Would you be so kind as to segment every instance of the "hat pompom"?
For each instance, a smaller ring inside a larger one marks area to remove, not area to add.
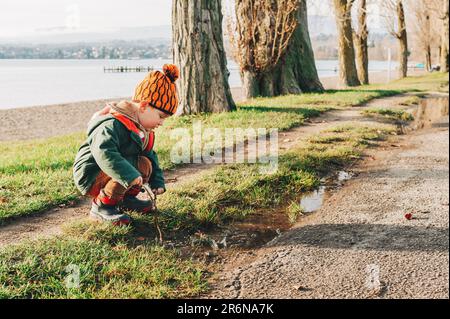
[[[163,71],[166,76],[172,81],[170,82],[175,82],[179,77],[179,70],[177,66],[173,64],[165,64],[163,67]]]

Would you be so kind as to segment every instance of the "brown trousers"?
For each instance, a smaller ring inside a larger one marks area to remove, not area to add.
[[[100,193],[101,190],[103,190],[104,194],[112,200],[119,201],[129,192],[135,194],[137,190],[132,187],[126,188],[103,172],[102,170],[97,176],[95,181],[88,193],[91,197],[97,197]],[[138,170],[141,174],[143,179],[143,184],[148,183],[150,177],[152,172],[152,167],[151,162],[148,158],[143,156],[139,156],[138,161]]]

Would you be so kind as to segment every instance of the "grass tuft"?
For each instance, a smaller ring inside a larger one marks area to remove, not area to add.
[[[399,110],[383,108],[374,108],[372,109],[368,109],[361,112],[365,115],[370,116],[380,116],[386,119],[387,119],[395,121],[413,121],[415,117],[411,114],[403,110]]]

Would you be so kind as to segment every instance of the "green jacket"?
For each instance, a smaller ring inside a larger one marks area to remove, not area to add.
[[[145,156],[149,158],[152,164],[152,172],[149,183],[152,188],[165,188],[163,173],[159,165],[157,154],[151,148],[148,152],[142,150],[143,143],[138,134],[130,130],[112,115],[105,115],[92,119],[88,126],[88,138],[79,149],[74,162],[73,171],[74,182],[83,195],[87,194],[94,183],[96,178],[100,171],[102,171],[125,187],[128,188],[133,180],[141,175],[137,168],[137,164],[138,156]]]

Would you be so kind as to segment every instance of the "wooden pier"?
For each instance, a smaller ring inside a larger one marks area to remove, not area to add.
[[[138,72],[148,72],[153,71],[153,67],[149,66],[144,67],[144,66],[131,67],[125,66],[120,66],[116,67],[103,67],[104,73],[119,73]]]

